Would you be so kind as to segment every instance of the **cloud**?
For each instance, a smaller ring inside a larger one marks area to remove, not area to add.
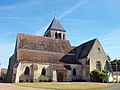
[[[40,1],[38,0],[32,0],[24,2],[20,3],[22,2],[15,4],[11,5],[7,5],[6,7],[6,5],[0,6],[0,10],[11,10],[16,9],[22,7],[28,7],[40,4]]]
[[[108,38],[107,38],[100,41],[105,41],[112,40],[118,38],[120,38],[120,36],[115,36]]]
[[[87,0],[83,2],[81,2],[81,1],[71,8],[64,12],[65,13],[58,17],[60,18],[57,19],[60,19],[67,15],[71,13],[81,6],[85,5],[86,4],[90,1],[92,0]]]
[[[66,12],[57,18],[60,19],[67,15],[71,13],[75,10],[81,6],[86,4],[90,1],[92,0],[85,0],[87,1],[77,3],[74,7],[71,8],[66,11],[64,11]],[[46,29],[47,31],[47,27],[48,27],[50,23],[49,24],[41,28],[42,29],[38,31],[34,33],[36,34],[34,35],[41,35],[42,33],[42,36],[45,31]]]
[[[36,20],[41,19],[43,18],[39,17],[24,17],[12,16],[8,16],[6,17],[0,17],[0,19],[17,19],[15,20],[20,19],[38,19]]]
[[[9,33],[4,33],[4,35],[11,35],[13,33],[11,32],[7,32]]]
[[[49,24],[41,28],[41,29],[34,33],[34,35],[43,35],[44,33],[47,29],[50,24],[49,22]]]

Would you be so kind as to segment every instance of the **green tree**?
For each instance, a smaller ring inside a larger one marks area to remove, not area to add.
[[[116,60],[114,60],[110,62],[112,66],[113,65],[116,65],[116,61],[118,66],[119,64],[120,66],[120,60],[114,59]]]
[[[111,60],[111,59],[109,55],[107,53],[107,57],[110,62]]]
[[[108,80],[108,75],[109,71],[106,70],[100,71],[97,69],[96,69],[92,71],[90,75],[90,78],[92,82],[107,82]]]

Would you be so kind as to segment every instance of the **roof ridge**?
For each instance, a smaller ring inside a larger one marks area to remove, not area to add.
[[[18,33],[18,37],[22,35],[30,36],[33,37],[44,38],[53,40],[62,41],[69,41],[69,40],[57,39],[49,37],[43,36],[34,35],[30,34],[20,33]]]

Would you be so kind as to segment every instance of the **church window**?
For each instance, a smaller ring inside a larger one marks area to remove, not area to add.
[[[101,72],[101,65],[100,61],[97,61],[96,65],[96,69],[100,70]]]
[[[42,74],[41,72],[42,75],[46,75],[46,69],[44,67],[42,70]]]
[[[98,47],[98,51],[100,51],[100,47]]]
[[[73,72],[73,76],[76,76],[76,69],[74,67]]]
[[[29,67],[26,67],[25,70],[24,75],[29,75],[30,69],[29,71]]]
[[[86,62],[86,65],[90,65],[90,59],[89,58]]]
[[[56,40],[58,36],[57,32],[56,31],[55,36]]]
[[[61,33],[59,33],[59,39],[61,39]]]
[[[55,35],[56,40],[57,39],[61,39],[61,33],[60,32],[56,32]]]
[[[65,34],[63,34],[63,41],[65,38]]]

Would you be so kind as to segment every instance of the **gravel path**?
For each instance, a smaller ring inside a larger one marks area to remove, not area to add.
[[[51,90],[49,89],[43,89],[33,88],[27,87],[17,86],[12,84],[6,83],[0,83],[0,90]]]

